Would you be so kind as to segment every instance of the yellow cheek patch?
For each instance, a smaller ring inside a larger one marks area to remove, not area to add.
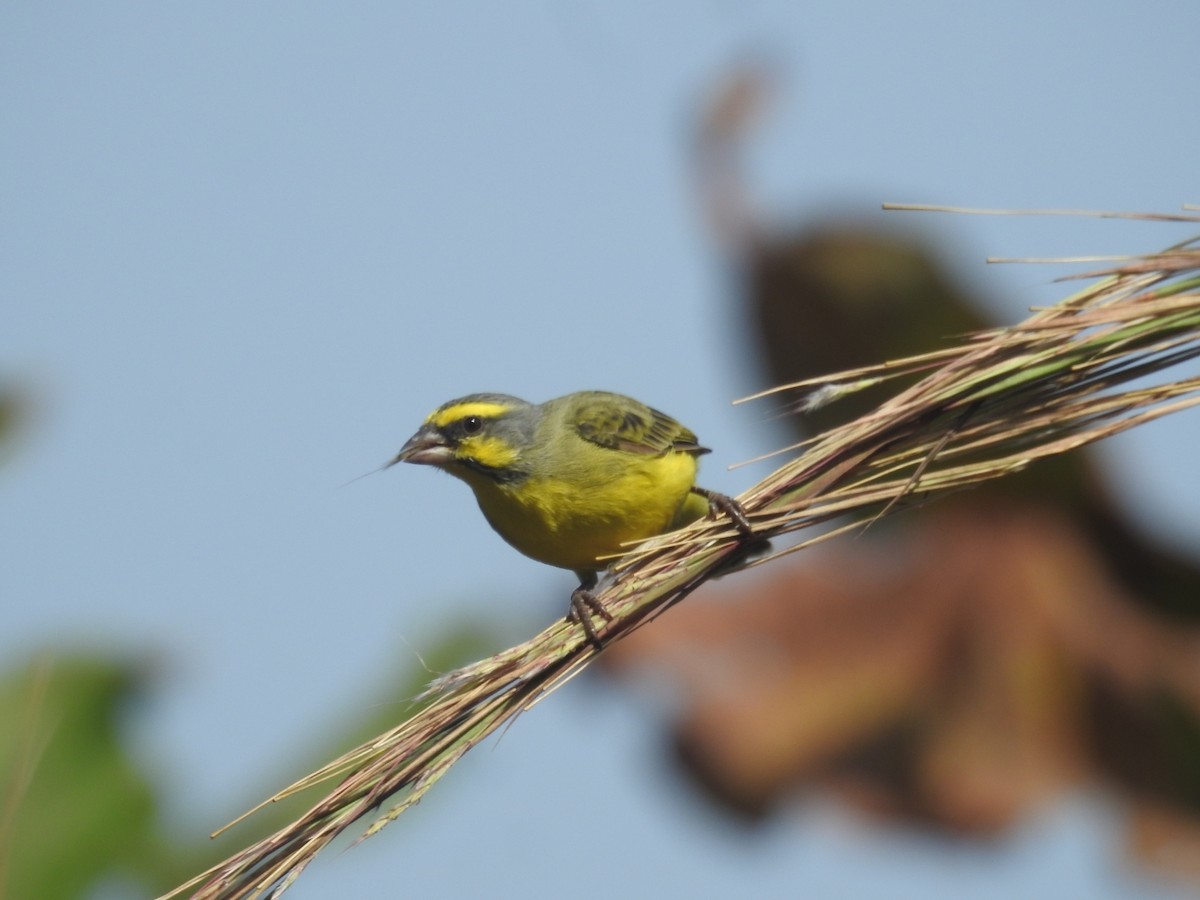
[[[489,402],[481,402],[477,401],[452,405],[437,410],[428,416],[426,423],[440,429],[444,428],[469,416],[477,416],[484,419],[495,418],[510,411],[512,407],[504,404]]]
[[[502,469],[510,467],[517,461],[519,454],[508,442],[495,437],[481,435],[465,439],[461,442],[455,455],[461,459],[468,459],[490,468]]]

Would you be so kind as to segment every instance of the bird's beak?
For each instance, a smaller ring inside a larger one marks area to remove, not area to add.
[[[403,446],[395,458],[388,463],[387,468],[399,462],[440,466],[448,465],[453,459],[453,449],[444,437],[429,425],[425,425],[412,436]]]

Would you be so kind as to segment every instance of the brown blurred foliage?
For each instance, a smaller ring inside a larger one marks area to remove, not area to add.
[[[1072,786],[1099,785],[1128,799],[1133,824],[1131,846],[1141,859],[1200,876],[1200,614],[1200,567],[1140,534],[1113,503],[1092,461],[1080,452],[876,527],[830,551],[808,553],[700,595],[604,654],[617,670],[651,667],[674,675],[686,700],[673,734],[680,761],[714,800],[742,816],[760,817],[808,786],[832,790],[858,809],[962,835],[992,835]],[[701,125],[696,149],[700,182],[711,224],[742,278],[741,303],[755,330],[765,387],[930,350],[985,324],[976,305],[914,237],[844,224],[818,226],[799,233],[767,234],[750,213],[737,163],[739,141],[762,104],[762,73],[745,69],[725,84]],[[804,424],[819,430],[863,412],[883,396],[856,398],[805,418]]]

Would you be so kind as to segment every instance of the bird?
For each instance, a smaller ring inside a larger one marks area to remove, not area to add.
[[[580,391],[536,404],[503,393],[475,393],[444,403],[433,411],[385,468],[401,462],[435,466],[469,485],[488,524],[512,547],[536,561],[575,572],[581,583],[572,593],[568,619],[580,622],[589,640],[598,648],[603,645],[592,621],[593,613],[610,622],[613,616],[591,594],[601,572],[634,543],[671,531],[709,514],[727,514],[743,539],[753,541],[753,530],[742,507],[730,497],[696,485],[698,457],[711,451],[700,445],[695,434],[673,418],[633,398],[605,391]]]

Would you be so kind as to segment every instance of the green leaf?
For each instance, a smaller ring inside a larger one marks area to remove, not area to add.
[[[103,876],[133,874],[150,843],[156,800],[148,782],[140,775],[118,740],[118,720],[142,684],[143,674],[132,665],[83,656],[63,657],[44,656],[0,680],[0,896],[54,900],[80,897]]]

